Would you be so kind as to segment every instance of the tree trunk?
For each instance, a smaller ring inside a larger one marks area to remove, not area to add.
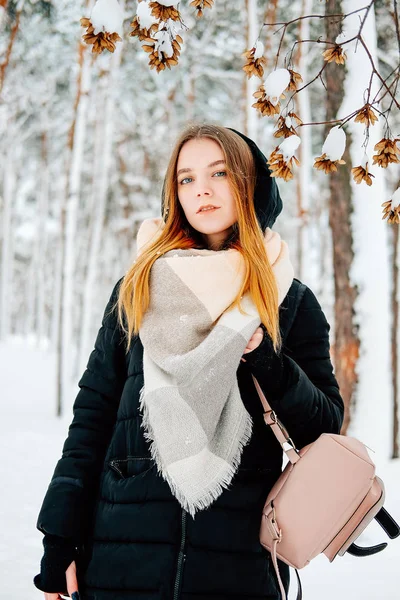
[[[267,61],[266,64],[267,69],[271,70],[273,66],[273,61],[275,56],[272,52],[272,40],[274,39],[273,32],[275,30],[271,29],[267,29],[267,36],[266,41],[264,47],[264,55]],[[277,21],[278,0],[272,0],[267,3],[267,7],[264,14],[263,23],[273,23]]]
[[[399,257],[398,249],[399,243],[399,226],[395,224],[391,226],[392,236],[392,249],[391,264],[392,270],[391,309],[392,320],[391,329],[391,342],[392,386],[393,408],[393,427],[392,458],[399,458],[399,421],[398,398],[398,366],[399,362],[398,349],[399,321],[398,281],[399,277],[398,259]]]
[[[86,364],[91,345],[91,317],[98,276],[98,263],[100,252],[109,182],[110,167],[113,147],[114,113],[118,77],[121,58],[121,48],[118,48],[110,59],[110,71],[102,75],[99,85],[98,97],[102,98],[102,107],[98,107],[96,127],[100,128],[101,136],[101,151],[99,156],[98,171],[94,173],[93,188],[93,198],[97,203],[92,213],[87,272],[85,280],[81,326],[80,346],[78,366],[80,372]]]
[[[20,9],[16,14],[15,22],[12,27],[11,30],[9,42],[7,46],[4,60],[0,64],[0,95],[4,84],[6,70],[9,64],[10,59],[12,50],[16,37],[19,28],[21,11]],[[0,26],[3,19],[3,15],[4,11],[0,11]],[[4,10],[6,6],[4,3]]]
[[[49,216],[49,187],[50,183],[49,166],[49,151],[48,147],[49,141],[48,134],[46,130],[46,126],[48,115],[47,107],[44,111],[46,120],[43,125],[43,130],[41,138],[42,145],[41,162],[42,160],[40,189],[41,199],[41,206],[39,226],[40,238],[41,238],[39,256],[47,256],[48,244],[48,234],[46,228],[47,221]],[[47,280],[44,261],[42,260],[38,270],[37,279],[37,292],[36,329],[39,340],[46,338],[45,312],[46,292],[46,282]]]
[[[6,13],[7,3],[8,5],[8,0],[0,0],[0,28],[1,28],[5,19]]]
[[[333,265],[335,300],[334,317],[335,315],[334,356],[335,372],[338,380],[345,406],[345,412],[342,433],[346,433],[350,420],[350,408],[354,402],[354,393],[357,382],[356,366],[359,355],[360,342],[354,320],[354,306],[357,296],[357,287],[351,284],[350,277],[350,271],[354,258],[352,228],[351,229],[352,195],[349,172],[351,161],[349,150],[349,137],[344,159],[348,168],[339,168],[337,173],[329,174],[329,188],[330,192],[329,207],[329,220],[332,236]],[[334,62],[327,65],[325,72],[327,92],[326,101],[326,120],[330,121],[336,118],[344,97],[344,91],[345,69],[340,69]],[[327,40],[334,40],[341,30],[341,22],[336,18],[326,18],[325,23]],[[326,4],[326,15],[342,13],[341,0],[328,0]],[[329,124],[326,128],[326,135],[333,126]]]
[[[297,265],[296,272],[299,279],[303,279],[304,273],[303,256],[310,257],[311,248],[309,243],[311,224],[309,218],[309,198],[310,194],[309,183],[311,179],[311,171],[312,167],[310,159],[311,155],[311,133],[310,128],[306,126],[299,129],[301,140],[298,152],[298,156],[301,166],[296,180],[297,196],[297,215],[298,219],[297,238]],[[311,122],[311,116],[309,90],[307,86],[302,92],[295,96],[297,112],[303,122]],[[308,82],[308,69],[309,55],[306,50],[304,44],[299,44],[296,59],[296,64],[304,82]],[[299,28],[298,39],[309,39],[310,35],[309,30],[309,19],[304,19],[299,22]],[[301,15],[307,15],[311,13],[312,5],[312,0],[302,0]],[[307,265],[315,263],[316,261],[307,260]],[[307,279],[312,286],[313,283],[308,276]]]
[[[4,185],[2,215],[2,233],[1,256],[0,283],[0,339],[5,340],[11,333],[11,316],[10,312],[11,292],[11,286],[13,254],[12,245],[13,245],[12,230],[12,208],[14,204],[15,195],[16,177],[14,169],[14,150],[10,139],[9,149],[6,155],[4,169]]]
[[[75,267],[75,251],[78,201],[80,192],[81,180],[81,170],[83,162],[84,145],[91,78],[91,59],[87,46],[79,43],[79,58],[80,68],[79,72],[73,122],[70,130],[68,146],[69,159],[66,200],[61,212],[61,229],[62,233],[61,256],[62,267],[61,272],[60,304],[59,319],[59,330],[57,370],[57,416],[61,415],[65,403],[64,398],[70,382],[72,361],[72,328],[74,279]]]
[[[45,326],[44,309],[46,280],[45,275],[45,262],[42,257],[46,256],[47,238],[46,226],[48,217],[49,189],[48,142],[48,138],[46,130],[46,123],[48,123],[48,112],[47,107],[43,107],[41,142],[41,163],[39,175],[40,181],[38,186],[37,205],[35,229],[35,236],[31,260],[31,266],[29,275],[28,294],[27,304],[28,304],[26,327],[26,334],[35,334],[38,344],[45,336]]]
[[[243,132],[257,143],[258,135],[258,112],[251,106],[255,101],[253,94],[258,88],[261,82],[259,78],[254,76],[249,79],[243,70],[244,81],[244,85],[243,89],[245,101],[245,116]],[[256,41],[258,33],[257,22],[257,0],[245,0],[246,20],[246,36],[247,50],[251,49],[254,45]]]

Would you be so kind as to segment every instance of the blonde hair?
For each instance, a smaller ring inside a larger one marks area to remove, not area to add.
[[[265,251],[264,235],[258,222],[253,203],[256,174],[254,161],[250,148],[244,140],[234,132],[224,127],[212,124],[191,124],[184,129],[173,148],[167,169],[163,191],[164,195],[163,218],[165,225],[156,239],[143,250],[125,275],[120,285],[117,303],[118,309],[118,319],[127,336],[127,353],[133,337],[138,334],[143,317],[149,305],[150,299],[149,279],[152,266],[160,255],[177,248],[188,249],[205,245],[199,233],[188,222],[178,199],[176,174],[179,154],[183,145],[191,139],[209,138],[220,144],[226,163],[226,171],[235,203],[238,217],[231,236],[225,242],[223,247],[237,249],[244,258],[245,274],[242,287],[234,300],[226,310],[236,307],[243,313],[239,300],[248,290],[256,306],[262,322],[273,342],[274,348],[278,351],[281,346],[279,318],[278,292],[275,277]]]

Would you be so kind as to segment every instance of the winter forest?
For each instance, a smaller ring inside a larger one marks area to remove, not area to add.
[[[370,449],[386,488],[386,508],[400,520],[399,414],[400,112],[400,4],[395,0],[197,0],[181,2],[140,0],[0,0],[0,331],[1,413],[2,479],[10,483],[2,492],[0,559],[5,598],[41,597],[31,582],[41,558],[41,534],[35,530],[35,519],[71,422],[73,402],[112,288],[134,260],[136,232],[144,218],[160,216],[161,188],[168,160],[178,134],[189,121],[215,123],[242,131],[261,146],[278,185],[285,208],[275,227],[289,246],[296,277],[313,289],[330,323],[331,356],[346,408],[342,433],[360,438]],[[370,600],[400,598],[398,569],[400,542],[394,539],[383,553],[362,560],[345,555],[331,563],[319,557],[301,573],[305,597],[335,599]],[[372,524],[362,536],[366,544],[382,542],[380,530]]]

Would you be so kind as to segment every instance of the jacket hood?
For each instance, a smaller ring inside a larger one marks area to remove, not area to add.
[[[282,210],[283,206],[275,178],[271,177],[271,173],[268,167],[267,160],[265,156],[255,142],[240,132],[232,128],[227,128],[239,135],[248,145],[252,153],[254,159],[256,171],[256,181],[253,200],[256,214],[258,221],[263,232],[269,227],[272,227]],[[164,179],[162,191],[161,212],[163,214],[164,201],[165,179]]]

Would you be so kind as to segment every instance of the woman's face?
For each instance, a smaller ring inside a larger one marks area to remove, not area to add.
[[[177,180],[178,198],[189,224],[202,235],[208,248],[217,250],[232,231],[232,226],[237,220],[237,213],[235,204],[228,180],[223,152],[219,144],[215,141],[207,138],[189,140],[182,146],[177,163]],[[201,207],[210,205],[218,207],[214,210],[200,212]]]

